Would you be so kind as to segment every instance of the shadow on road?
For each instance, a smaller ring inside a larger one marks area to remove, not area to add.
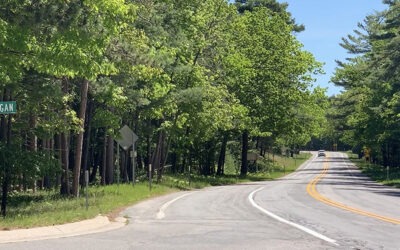
[[[317,185],[329,185],[336,186],[340,189],[345,190],[357,190],[375,193],[385,195],[391,196],[400,197],[400,189],[396,189],[392,187],[385,186],[370,179],[368,176],[363,173],[346,158],[342,157],[328,157],[324,158],[319,158],[312,163],[320,163],[329,162],[329,169],[327,173],[321,180]],[[319,174],[325,169],[322,166],[318,168],[297,170],[300,172],[303,172]]]

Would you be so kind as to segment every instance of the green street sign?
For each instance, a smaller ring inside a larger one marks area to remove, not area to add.
[[[0,102],[0,114],[14,114],[16,113],[17,105],[15,101],[6,101],[4,102]]]

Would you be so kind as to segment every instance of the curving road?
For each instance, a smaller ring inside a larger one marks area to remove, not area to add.
[[[253,183],[232,186],[216,187],[198,191],[176,193],[143,202],[124,211],[123,215],[129,218],[129,224],[121,229],[109,232],[57,239],[17,243],[1,244],[0,249],[123,249],[400,249],[400,190],[382,186],[363,176],[348,160],[343,153],[331,152],[325,157],[319,157],[315,155],[296,172],[276,181]]]

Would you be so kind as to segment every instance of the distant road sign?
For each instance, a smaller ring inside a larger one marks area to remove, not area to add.
[[[119,132],[120,132],[121,138],[117,139],[116,140],[124,150],[126,150],[131,146],[138,140],[138,136],[127,126],[126,125],[122,128],[121,128]]]
[[[129,149],[132,146],[131,158],[132,162],[132,181],[133,185],[135,185],[136,179],[135,174],[135,170],[136,166],[135,161],[136,154],[135,149],[135,143],[138,139],[138,136],[126,125],[119,130],[121,138],[115,139],[118,143],[125,151]],[[119,153],[119,148],[118,151]]]
[[[0,102],[0,114],[14,114],[16,113],[17,105],[15,101],[3,101],[5,102]]]

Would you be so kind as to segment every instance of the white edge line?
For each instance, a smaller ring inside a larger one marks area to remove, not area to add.
[[[303,226],[287,220],[274,214],[273,213],[268,211],[257,204],[254,200],[254,194],[259,191],[260,191],[265,188],[263,187],[260,188],[255,190],[251,193],[249,194],[248,198],[251,204],[262,212],[280,222],[284,223],[301,230],[313,236],[323,240],[325,241],[336,245],[338,246],[340,245],[336,243],[336,240],[334,240],[321,234]]]
[[[165,215],[164,211],[173,203],[182,198],[191,194],[193,193],[191,192],[192,193],[187,193],[180,196],[163,204],[160,208],[156,216],[157,219],[162,219],[166,216]]]

